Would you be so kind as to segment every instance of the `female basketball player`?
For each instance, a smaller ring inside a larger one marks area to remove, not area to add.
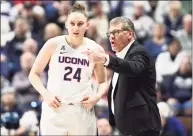
[[[59,36],[48,40],[42,48],[39,53],[34,63],[29,76],[29,80],[37,91],[43,96],[44,100],[42,104],[42,112],[40,126],[40,133],[43,135],[87,135],[96,135],[96,120],[94,111],[93,107],[99,100],[105,92],[106,88],[106,71],[102,64],[98,63],[90,63],[87,56],[82,53],[86,50],[103,50],[99,44],[83,36],[88,27],[87,17],[84,6],[80,4],[75,4],[69,14],[66,23],[66,27],[68,30],[68,35]],[[48,63],[49,63],[48,79],[47,88],[45,88],[40,80],[40,75]],[[98,92],[94,93],[91,87],[93,74],[98,81],[99,87]]]

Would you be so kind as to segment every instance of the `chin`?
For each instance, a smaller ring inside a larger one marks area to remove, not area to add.
[[[115,51],[117,50],[113,48],[112,47],[112,51],[116,52]]]
[[[73,35],[73,37],[78,38],[82,38],[84,36],[78,35]]]

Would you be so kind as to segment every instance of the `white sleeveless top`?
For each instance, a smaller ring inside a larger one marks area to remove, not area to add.
[[[98,44],[95,42],[87,38],[84,38],[84,40],[83,45],[82,45],[76,49],[75,49],[68,45],[66,41],[66,35],[62,35],[64,36],[59,36],[54,38],[53,40],[56,41],[57,45],[55,52],[52,55],[49,64],[48,77],[47,90],[58,96],[59,96],[62,101],[80,101],[84,96],[93,94],[94,93],[91,86],[92,86],[92,77],[94,66],[94,64],[89,62],[88,57],[84,54],[82,52],[88,49],[97,49]]]

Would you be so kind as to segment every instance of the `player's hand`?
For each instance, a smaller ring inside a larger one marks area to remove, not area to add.
[[[52,108],[56,108],[60,107],[61,103],[61,101],[59,97],[58,96],[54,96],[51,92],[46,92],[43,96],[43,98],[48,105]]]
[[[90,111],[94,106],[100,99],[99,97],[95,96],[86,96],[86,98],[85,96],[81,102],[82,106],[88,111]]]

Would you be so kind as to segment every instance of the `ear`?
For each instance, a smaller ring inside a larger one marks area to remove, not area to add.
[[[131,39],[133,36],[133,32],[129,31],[128,33],[127,31],[128,39]]]

